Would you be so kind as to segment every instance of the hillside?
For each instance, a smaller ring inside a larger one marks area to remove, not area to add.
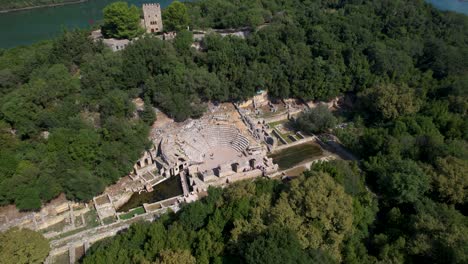
[[[36,210],[45,202],[64,192],[69,199],[86,201],[127,173],[147,145],[148,128],[155,116],[148,115],[150,105],[156,106],[177,121],[200,117],[206,109],[206,102],[237,102],[253,96],[259,89],[266,89],[273,98],[297,98],[303,100],[325,100],[346,94],[353,99],[353,109],[336,115],[350,125],[332,131],[359,159],[359,166],[351,164],[324,163],[289,184],[270,182],[243,183],[225,191],[214,189],[206,199],[183,208],[180,214],[167,216],[153,224],[136,225],[127,232],[95,246],[84,261],[88,263],[169,263],[175,259],[176,263],[194,263],[244,262],[249,263],[308,263],[316,254],[330,262],[363,263],[391,262],[396,263],[467,263],[468,155],[467,151],[468,127],[468,16],[438,11],[421,0],[403,1],[259,1],[201,0],[187,4],[191,29],[259,27],[245,39],[211,34],[205,37],[198,50],[192,48],[192,32],[181,30],[172,42],[153,38],[140,38],[122,51],[114,53],[100,44],[91,42],[88,31],[66,31],[60,38],[30,46],[0,51],[0,205],[15,203],[21,210]],[[147,110],[136,112],[131,100],[137,97],[145,99]],[[376,198],[365,191],[364,182]]]

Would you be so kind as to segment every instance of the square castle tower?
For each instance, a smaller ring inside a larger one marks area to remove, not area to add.
[[[150,3],[148,4],[143,4],[142,8],[143,10],[143,21],[142,21],[147,33],[163,32],[163,28],[161,12],[160,4],[158,3]]]

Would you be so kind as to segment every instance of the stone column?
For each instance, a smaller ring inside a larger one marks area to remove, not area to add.
[[[75,247],[74,245],[70,245],[69,248],[69,262],[70,264],[74,264],[75,262]]]
[[[69,202],[68,204],[69,208],[70,222],[74,229],[76,227],[75,224],[75,219],[74,214],[73,207]]]

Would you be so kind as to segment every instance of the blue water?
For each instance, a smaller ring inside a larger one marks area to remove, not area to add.
[[[7,13],[0,13],[0,48],[8,48],[20,45],[27,45],[38,41],[52,38],[59,35],[64,29],[81,28],[91,27],[94,23],[102,18],[102,9],[108,4],[118,0],[90,0],[84,3],[36,9]],[[460,0],[425,0],[441,10],[450,10],[466,14],[468,14],[468,2]],[[126,1],[139,7],[144,3],[153,2],[160,2],[161,6],[165,7],[170,4],[173,0],[126,0]]]
[[[468,1],[466,0],[426,0],[426,2],[430,3],[437,8],[441,10],[447,10],[462,13],[468,15]]]
[[[64,29],[83,28],[88,28],[103,18],[102,9],[109,4],[119,0],[90,0],[83,3],[26,10],[6,13],[0,13],[0,48],[7,48],[22,45],[27,45],[38,41],[52,38],[59,35]],[[174,0],[124,0],[127,2],[141,8],[143,3],[159,2],[163,8],[167,6]]]

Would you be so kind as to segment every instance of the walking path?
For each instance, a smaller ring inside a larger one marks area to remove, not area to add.
[[[128,229],[131,224],[140,221],[153,221],[163,214],[166,213],[168,208],[169,208],[175,212],[179,210],[179,205],[174,205],[169,207],[163,208],[157,211],[145,213],[146,214],[139,215],[127,220],[118,220],[117,222],[107,225],[100,226],[82,231],[76,234],[50,241],[51,250],[45,263],[51,263],[52,259],[53,258],[59,255],[64,254],[68,251],[74,253],[75,249],[82,246],[86,249],[92,244],[107,237],[114,236],[120,231]],[[70,254],[71,263],[75,263],[73,262]]]

